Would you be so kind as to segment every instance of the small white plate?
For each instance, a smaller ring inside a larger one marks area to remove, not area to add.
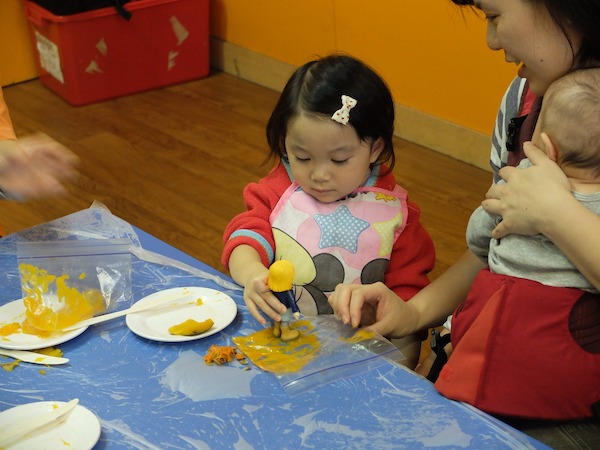
[[[84,327],[67,332],[56,332],[45,338],[30,334],[23,333],[22,331],[5,336],[0,336],[0,347],[7,349],[18,350],[34,350],[54,346],[63,343],[76,337],[85,331],[88,327]],[[14,322],[22,323],[25,319],[25,314],[26,308],[22,299],[10,302],[0,307],[0,326]]]
[[[167,301],[164,306],[142,312],[127,314],[126,323],[130,330],[139,336],[152,340],[164,342],[182,342],[205,338],[222,330],[233,321],[237,313],[237,307],[233,299],[225,293],[208,288],[196,287],[182,287],[160,291],[143,298],[136,303],[141,305],[147,302],[153,302],[160,298],[173,298],[173,301]],[[210,318],[215,323],[207,332],[194,336],[171,335],[168,330],[172,326],[191,319],[201,322]]]
[[[77,405],[63,422],[31,434],[28,438],[24,438],[7,447],[7,450],[27,450],[34,449],[38,450],[73,449],[90,450],[98,442],[101,432],[100,423],[96,415],[81,405]],[[0,412],[0,429],[6,430],[10,427],[37,415],[53,411],[55,407],[66,403],[58,401],[45,401],[25,404]]]

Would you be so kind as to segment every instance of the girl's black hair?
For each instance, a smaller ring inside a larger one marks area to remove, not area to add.
[[[573,68],[587,68],[600,66],[600,0],[526,0],[534,4],[544,6],[548,11],[550,15],[558,26],[568,38],[570,30],[575,33],[581,38],[581,44],[578,52],[574,54]],[[454,3],[461,6],[475,6],[473,0],[450,0]]]
[[[267,140],[271,151],[270,156],[286,159],[285,139],[290,120],[302,113],[331,117],[342,105],[341,95],[347,95],[357,100],[356,106],[351,109],[348,125],[352,126],[361,140],[382,138],[385,146],[378,159],[378,163],[385,163],[390,172],[395,163],[395,157],[392,139],[394,128],[394,105],[390,89],[378,74],[364,63],[351,56],[343,55],[331,55],[307,63],[296,70],[287,83],[269,120],[266,128]]]

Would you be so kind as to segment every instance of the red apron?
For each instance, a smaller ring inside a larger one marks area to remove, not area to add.
[[[438,391],[448,398],[466,402],[490,413],[518,417],[559,420],[587,418],[593,415],[591,405],[600,400],[600,354],[598,347],[600,328],[600,296],[577,289],[547,286],[530,280],[495,274],[486,269],[478,274],[467,299],[456,311],[452,320],[452,336],[453,352],[435,384]],[[582,328],[570,318],[575,305],[589,307],[593,321]],[[595,344],[582,346],[579,342],[592,340]]]

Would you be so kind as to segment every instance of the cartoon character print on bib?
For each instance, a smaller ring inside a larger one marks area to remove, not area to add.
[[[369,187],[360,188],[346,198],[330,203],[324,203],[305,193],[296,183],[292,183],[280,199],[270,217],[275,243],[275,260],[286,259],[294,264],[296,274],[294,282],[298,304],[303,314],[312,315],[333,313],[326,299],[339,283],[356,283],[365,284],[383,281],[394,244],[406,226],[407,210],[406,191],[398,186],[392,191]]]

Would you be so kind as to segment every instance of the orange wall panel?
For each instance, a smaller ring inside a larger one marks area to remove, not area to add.
[[[428,1],[426,6],[421,2],[413,2],[390,0],[379,0],[368,3],[360,0],[336,0],[336,26],[339,48],[361,57],[372,64],[390,84],[396,102],[409,107],[491,135],[496,111],[505,89],[516,73],[516,68],[505,63],[503,53],[489,51],[485,41],[485,20],[471,10],[458,8],[448,0]]]
[[[505,63],[503,54],[491,52],[485,43],[485,20],[470,9],[458,8],[448,0],[411,1],[385,0],[305,0],[301,2],[283,2],[279,0],[213,0],[212,34],[226,41],[294,65],[299,65],[316,56],[335,51],[350,53],[365,60],[385,78],[392,90],[397,103],[486,134],[491,134],[495,114],[505,88],[516,73],[516,68]]]
[[[2,85],[6,85],[25,80],[37,77],[37,71],[35,61],[28,31],[28,27],[20,0],[0,0],[0,80]]]
[[[211,33],[225,41],[294,65],[298,66],[319,55],[324,55],[336,50],[335,33],[334,0],[307,0],[297,1],[263,0],[242,1],[238,0],[211,0]]]

